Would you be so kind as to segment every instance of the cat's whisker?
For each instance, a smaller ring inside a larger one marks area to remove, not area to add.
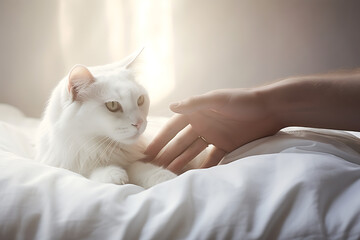
[[[106,150],[109,145],[111,141],[108,140],[111,140],[107,137],[105,137],[105,141],[104,139],[103,144],[104,144],[106,145],[101,148],[103,149],[100,149],[100,152],[99,150],[97,156],[101,156],[105,150]]]
[[[94,140],[97,136],[94,136],[90,138],[81,145],[78,148],[74,156],[78,157],[78,155],[80,152],[80,151],[84,150],[82,149],[88,145],[88,143],[89,143]],[[71,148],[76,147],[78,146],[75,144],[71,144],[69,148],[70,148],[71,151]],[[98,143],[96,142],[91,146],[94,146]]]
[[[113,147],[114,149],[114,140],[110,140],[110,142],[108,148],[106,150],[107,157],[109,158],[108,161],[112,158],[111,157],[110,152],[111,154]]]
[[[103,160],[102,158],[105,153],[106,155],[106,153],[111,146],[112,142],[113,141],[109,138],[106,139],[109,140],[110,140],[105,147],[101,153],[97,156],[96,161],[95,159],[96,164],[100,164]]]
[[[87,153],[89,154],[87,155],[91,155],[91,153],[96,152],[102,145],[102,144],[106,143],[106,142],[108,139],[109,138],[105,136],[101,138],[99,138],[101,139],[95,142],[94,143],[94,144],[89,147],[88,151],[91,151]],[[94,147],[96,148],[93,148]]]
[[[93,137],[84,142],[81,146],[77,148],[77,142],[72,141],[72,137],[74,137],[70,134],[71,135],[67,136],[66,141],[64,141],[70,143],[68,147],[68,152],[72,153],[73,156],[77,159],[81,159],[80,154],[80,153],[85,146],[97,137]],[[78,161],[74,161],[73,164],[75,165],[74,167],[80,170],[81,169],[81,165]],[[68,157],[70,156],[66,156],[64,157]],[[75,149],[76,148],[78,149]]]
[[[75,154],[73,155],[76,156],[78,158],[80,158],[80,155],[79,157],[81,150],[82,152],[84,148],[88,147],[89,149],[87,149],[87,153],[91,152],[92,147],[96,146],[100,143],[96,141],[89,147],[88,144],[89,146],[89,142],[90,143],[96,139],[96,136],[90,138],[86,141],[79,147],[78,148]],[[76,144],[72,144],[71,147],[75,147],[77,146]]]
[[[91,156],[98,151],[99,147],[100,149],[105,142],[106,144],[107,137],[103,137],[99,139],[101,140],[96,141],[90,146],[88,148],[86,154],[88,155],[88,159],[85,159],[85,161],[79,162],[78,161],[78,165],[79,169],[89,168],[87,167],[93,165],[95,166],[91,160]],[[91,140],[86,142],[90,143],[88,142],[92,141]],[[92,139],[93,141],[93,139],[97,137],[95,137]],[[86,167],[84,166],[85,164],[86,166]],[[80,148],[79,151],[81,150]]]
[[[112,158],[112,156],[114,152],[119,146],[119,144],[115,141],[114,140],[112,144],[113,146],[113,147],[110,153],[108,154],[109,158]]]
[[[99,166],[100,161],[98,161],[99,151],[104,145],[105,144],[107,143],[109,138],[105,136],[106,137],[102,137],[97,143],[93,144],[97,146],[93,149],[91,149],[90,154],[87,154],[91,157],[93,155],[94,158],[91,158],[91,162],[89,158],[89,164],[93,165],[95,168],[98,164]],[[101,153],[100,154],[101,156]]]

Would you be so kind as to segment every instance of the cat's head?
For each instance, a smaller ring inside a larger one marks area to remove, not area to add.
[[[135,79],[134,67],[138,54],[134,54],[122,62],[101,66],[88,68],[81,65],[76,65],[70,72],[67,79],[67,90],[69,107],[70,107],[71,120],[79,134],[90,137],[108,137],[115,141],[126,144],[132,144],[144,131],[147,124],[147,118],[150,101],[146,90]]]

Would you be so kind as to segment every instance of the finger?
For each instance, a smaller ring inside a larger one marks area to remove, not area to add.
[[[227,153],[223,150],[216,147],[214,147],[210,152],[203,164],[202,163],[201,168],[207,168],[212,167],[218,165],[218,164],[222,159],[225,155]]]
[[[222,102],[218,100],[220,99],[217,97],[219,96],[209,93],[201,95],[192,97],[184,100],[177,103],[170,104],[170,108],[173,112],[183,114],[188,114],[193,112],[216,107]]]
[[[190,125],[189,125],[183,129],[164,149],[152,162],[154,164],[166,167],[175,159],[181,154],[198,139],[198,135],[195,133]]]
[[[173,161],[171,162],[167,168],[168,170],[172,171],[177,174],[180,174],[182,169],[192,160],[205,149],[208,147],[208,143],[203,141],[200,137],[197,140],[180,155]]]
[[[166,144],[177,135],[179,131],[180,131],[188,125],[188,122],[185,116],[176,114],[167,122],[165,126],[152,141],[148,146],[145,151],[144,154],[149,156],[153,158],[154,157],[155,157]]]

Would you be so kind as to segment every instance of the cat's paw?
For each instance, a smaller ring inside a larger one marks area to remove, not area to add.
[[[177,175],[170,171],[166,169],[159,169],[159,170],[150,177],[149,176],[148,183],[148,187],[154,186],[155,185],[172,179],[176,177],[177,177]]]
[[[120,185],[126,184],[129,182],[129,178],[127,172],[123,169],[117,166],[107,166],[105,167],[99,168],[94,170],[91,174],[89,178],[95,181],[105,183],[112,183]]]

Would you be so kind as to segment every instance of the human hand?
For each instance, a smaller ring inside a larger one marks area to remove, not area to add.
[[[152,159],[152,163],[163,166],[176,173],[180,173],[184,166],[206,148],[210,143],[214,146],[201,167],[209,167],[217,165],[226,154],[249,142],[262,137],[274,134],[281,128],[255,89],[227,89],[209,92],[203,95],[192,97],[176,104],[170,105],[171,110],[178,114],[174,115],[146,149],[145,153]],[[163,152],[159,153],[163,148]]]

